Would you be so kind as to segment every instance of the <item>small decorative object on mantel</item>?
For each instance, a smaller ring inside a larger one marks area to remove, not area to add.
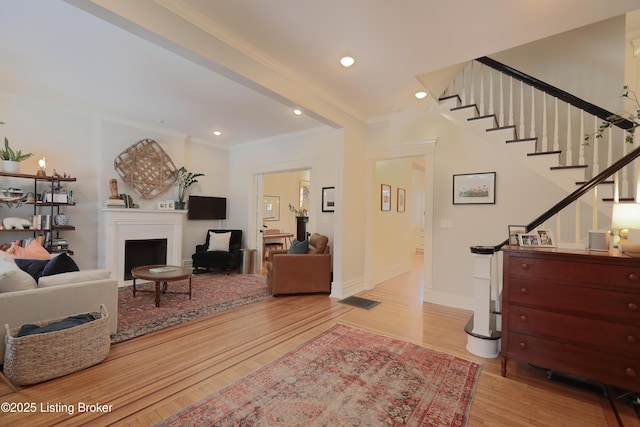
[[[194,184],[198,182],[196,178],[205,175],[202,173],[196,173],[188,172],[186,168],[183,165],[178,171],[178,176],[177,180],[178,188],[178,200],[175,204],[175,210],[184,210],[185,206],[185,200],[186,192],[187,188]]]
[[[151,139],[145,139],[139,141],[128,148],[118,155],[114,161],[114,167],[124,182],[130,186],[138,195],[144,199],[152,199],[160,195],[173,185],[176,180],[177,174],[177,169],[174,163],[168,155],[157,142]]]

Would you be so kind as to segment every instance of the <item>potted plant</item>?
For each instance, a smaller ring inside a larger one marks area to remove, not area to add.
[[[186,168],[183,165],[178,171],[178,176],[176,181],[178,185],[178,200],[175,205],[175,209],[181,210],[185,208],[185,200],[186,192],[187,188],[194,184],[198,182],[196,178],[205,175],[201,173],[196,173],[188,172]]]
[[[27,159],[31,157],[33,153],[22,154],[21,150],[15,151],[9,146],[9,142],[7,136],[4,139],[4,149],[0,149],[0,158],[3,162],[3,171],[10,173],[19,173],[19,162]],[[0,122],[0,125],[6,124],[4,122]]]
[[[636,93],[629,89],[629,87],[625,85],[621,96],[628,99],[634,106],[634,112],[624,112],[612,115],[603,120],[600,125],[594,133],[585,135],[584,140],[587,145],[591,139],[602,139],[603,137],[604,131],[616,125],[621,125],[626,131],[625,141],[630,144],[634,143],[635,130],[640,126],[640,101]]]

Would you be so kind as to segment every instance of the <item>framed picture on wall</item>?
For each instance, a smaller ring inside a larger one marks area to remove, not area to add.
[[[335,187],[322,187],[322,212],[334,212],[335,208]]]
[[[384,211],[390,211],[391,209],[391,186],[386,184],[381,184],[381,210]]]
[[[398,188],[397,191],[397,212],[405,212],[406,194],[406,190],[402,188]]]
[[[495,204],[496,172],[489,172],[487,173],[477,173],[453,175],[453,204]]]
[[[263,221],[280,221],[280,196],[271,196],[263,195]]]

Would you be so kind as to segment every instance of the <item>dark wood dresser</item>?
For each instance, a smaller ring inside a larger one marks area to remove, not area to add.
[[[583,250],[576,251],[547,248],[510,247],[503,248],[503,285],[501,373],[506,376],[508,358],[515,358],[544,368],[635,391],[640,391],[640,258],[631,258],[616,251],[602,252]]]

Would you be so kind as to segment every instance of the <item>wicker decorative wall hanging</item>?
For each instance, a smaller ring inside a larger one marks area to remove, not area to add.
[[[114,161],[114,167],[121,177],[138,195],[144,199],[152,199],[158,196],[164,192],[175,183],[177,176],[177,168],[169,156],[156,141],[149,139],[143,139],[134,144],[118,155]]]

